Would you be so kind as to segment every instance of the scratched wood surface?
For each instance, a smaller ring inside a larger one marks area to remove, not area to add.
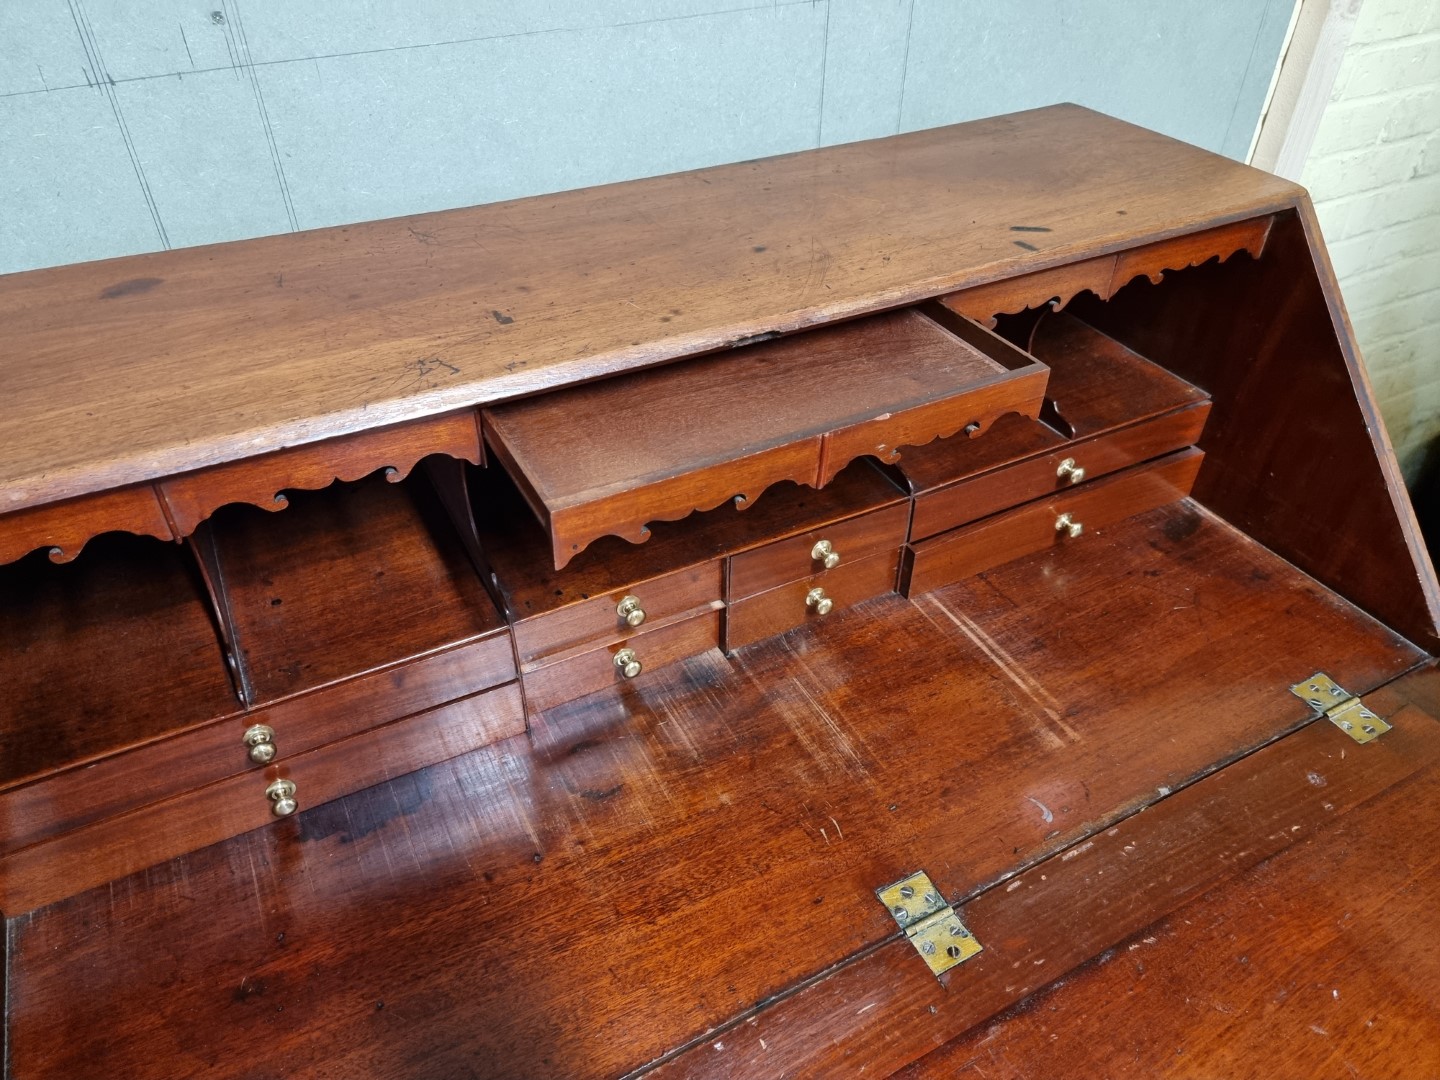
[[[997,278],[1131,246],[1291,204],[1301,190],[1288,182],[1076,106],[1066,105],[848,146],[482,207],[17,274],[0,279],[0,367],[6,392],[0,402],[0,510],[16,509],[724,347],[753,336],[896,306]]]
[[[1261,260],[1240,256],[1167,275],[1159,286],[1140,278],[1103,304],[1083,294],[1070,307],[1078,316],[1211,394],[1215,404],[1200,445],[1209,456],[1197,482],[1195,497],[1308,572],[1429,649],[1440,649],[1440,592],[1362,366],[1358,360],[1332,274],[1304,213],[1278,216]]]
[[[608,1076],[635,1068],[894,932],[871,889],[924,865],[950,895],[963,895],[1062,848],[1307,718],[1285,687],[1320,666],[1357,691],[1394,677],[1420,659],[1415,649],[1192,504],[1178,504],[1101,531],[1090,546],[1038,554],[911,602],[893,596],[833,614],[823,628],[765,641],[725,661],[716,651],[661,671],[645,686],[606,691],[543,716],[529,734],[301,815],[295,825],[248,834],[11,922],[11,1056],[16,1076],[494,1075]]]
[[[1207,893],[1098,958],[1079,973],[895,1075],[901,1080],[1017,1080],[1040,1077],[1225,1077],[1230,1078],[1347,1077],[1359,1080],[1440,1076],[1440,933],[1435,916],[1440,904],[1440,772],[1434,765],[1240,879]],[[1325,786],[1329,779],[1312,770],[1312,783]]]
[[[1429,705],[1412,700],[1403,688],[1433,676],[1433,670],[1408,673],[1365,699],[1398,722],[1393,737],[1362,752],[1327,721],[1312,722],[1089,837],[975,893],[948,896],[985,949],[938,980],[917,971],[915,949],[897,934],[881,947],[697,1040],[646,1074],[654,1080],[780,1076],[887,1076],[1073,971],[1213,887],[1325,828],[1407,778],[1440,762],[1440,723],[1435,718],[1433,693]],[[1036,1080],[1113,1074],[1063,1070],[1030,1074]],[[1219,1071],[1197,1074],[1206,1080],[1229,1075]]]

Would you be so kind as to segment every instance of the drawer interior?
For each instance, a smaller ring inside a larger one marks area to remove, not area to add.
[[[0,569],[0,743],[0,788],[201,722],[240,711],[198,570],[182,547],[151,538],[111,533],[96,539],[77,561],[55,566],[39,551]]]
[[[986,330],[975,336],[985,349],[915,309],[905,309],[489,408],[482,413],[487,443],[512,475],[549,534],[554,567],[562,568],[594,541],[611,533],[638,542],[649,536],[649,522],[675,519],[731,501],[744,507],[781,480],[821,488],[855,457],[869,454],[893,461],[899,447],[918,445],[964,429],[977,434],[1006,412],[1037,413],[1047,377],[1043,366]]]
[[[354,483],[337,483],[320,491],[292,493],[288,510],[273,514],[251,506],[233,505],[218,512],[195,536],[230,637],[247,698],[253,704],[269,702],[501,631],[505,626],[432,489],[420,474],[395,485],[378,473]]]
[[[975,440],[951,437],[906,452],[897,467],[912,492],[918,494],[1183,409],[1207,404],[1207,393],[1067,311],[1053,312],[1047,308],[997,318],[997,333],[1022,346],[1050,371],[1044,406],[1038,419],[1015,415],[1001,418],[987,437]],[[972,323],[956,309],[964,305],[964,294],[939,301],[932,309],[949,315],[953,325]]]

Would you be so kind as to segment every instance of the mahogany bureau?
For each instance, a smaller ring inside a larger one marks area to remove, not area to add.
[[[0,279],[0,741],[0,908],[6,917],[5,1072],[20,1077],[889,1075],[1240,871],[1440,760],[1435,654],[1440,598],[1304,192],[1286,181],[1068,104],[842,147],[489,206],[26,273]]]

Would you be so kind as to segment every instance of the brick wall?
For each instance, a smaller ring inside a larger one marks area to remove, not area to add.
[[[1417,478],[1429,443],[1440,438],[1440,0],[1364,0],[1302,178],[1311,192],[1352,321],[1402,467],[1412,484]]]

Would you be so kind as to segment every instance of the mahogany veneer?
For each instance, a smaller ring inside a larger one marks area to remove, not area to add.
[[[964,430],[974,436],[1004,413],[1038,414],[1045,382],[1044,369],[992,334],[987,353],[914,310],[868,318],[719,356],[595,383],[484,411],[485,436],[550,534],[557,571],[597,538],[611,533],[639,543],[649,537],[649,521],[677,519],[732,499],[742,509],[774,483],[787,480],[820,488],[856,457],[868,453],[888,462],[898,459],[900,449]]]
[[[4,912],[5,1077],[888,1075],[1070,971],[1213,885],[1440,761],[1440,600],[1304,192],[1282,180],[1066,105],[929,132],[552,197],[2,278],[0,574],[0,907]],[[924,868],[984,948],[937,980],[874,890]],[[1393,726],[1363,746],[1289,691],[1321,671]]]

